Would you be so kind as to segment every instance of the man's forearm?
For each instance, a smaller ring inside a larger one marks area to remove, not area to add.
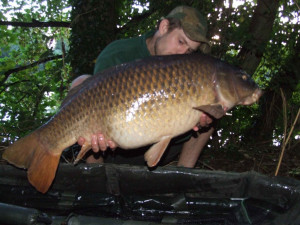
[[[188,141],[184,143],[180,156],[178,163],[178,166],[182,166],[190,168],[193,168],[195,165],[204,147],[207,143],[215,128],[211,127],[207,132],[201,133],[197,137],[193,137]]]

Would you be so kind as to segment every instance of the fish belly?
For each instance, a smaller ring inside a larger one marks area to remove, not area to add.
[[[146,145],[160,141],[162,138],[167,136],[174,137],[186,132],[194,127],[199,120],[201,112],[185,105],[179,105],[176,107],[168,107],[158,110],[151,110],[151,112],[146,113],[141,110],[133,115],[127,112],[122,115],[118,115],[112,126],[111,138],[121,147],[125,149],[141,147]]]

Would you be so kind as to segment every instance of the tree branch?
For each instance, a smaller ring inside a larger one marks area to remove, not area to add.
[[[150,16],[158,10],[155,8],[151,8],[151,9],[147,11],[142,14],[134,16],[131,20],[122,27],[117,29],[119,33],[120,32],[126,32],[130,27],[134,27],[136,23],[137,24],[138,24],[142,21]]]
[[[0,90],[0,94],[4,92],[6,89],[6,88],[16,85],[20,84],[18,83],[30,82],[30,80],[23,80],[15,82],[5,84],[2,86],[4,86],[2,90]]]
[[[271,36],[274,22],[279,8],[279,0],[258,0],[250,25],[249,30],[249,34],[251,34],[248,39],[243,45],[241,50],[238,55],[238,57],[240,60],[240,65],[244,70],[250,74],[253,74],[257,68],[261,60],[268,42]]]
[[[4,26],[12,25],[10,26],[28,27],[65,27],[70,28],[71,23],[69,22],[59,22],[55,21],[43,22],[38,21],[33,19],[32,22],[24,22],[6,21],[0,21],[0,25],[6,25]]]
[[[18,72],[26,69],[31,68],[37,65],[53,60],[62,58],[62,55],[58,55],[56,56],[50,57],[42,59],[31,64],[25,66],[21,66],[13,69],[7,70],[9,71],[4,72],[4,77],[1,81],[0,84],[3,85],[8,78],[12,73]]]

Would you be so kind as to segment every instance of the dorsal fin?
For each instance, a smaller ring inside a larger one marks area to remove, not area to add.
[[[69,90],[68,94],[67,95],[63,101],[62,102],[60,108],[64,107],[66,103],[67,103],[84,87],[85,87],[92,77],[92,76],[86,79],[80,84]]]

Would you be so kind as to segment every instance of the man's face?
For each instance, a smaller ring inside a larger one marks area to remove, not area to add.
[[[176,28],[170,32],[167,32],[157,38],[156,42],[154,47],[155,55],[160,55],[181,54],[186,54],[191,53],[197,50],[200,44],[199,42],[196,42],[189,39],[185,34],[182,29]]]

